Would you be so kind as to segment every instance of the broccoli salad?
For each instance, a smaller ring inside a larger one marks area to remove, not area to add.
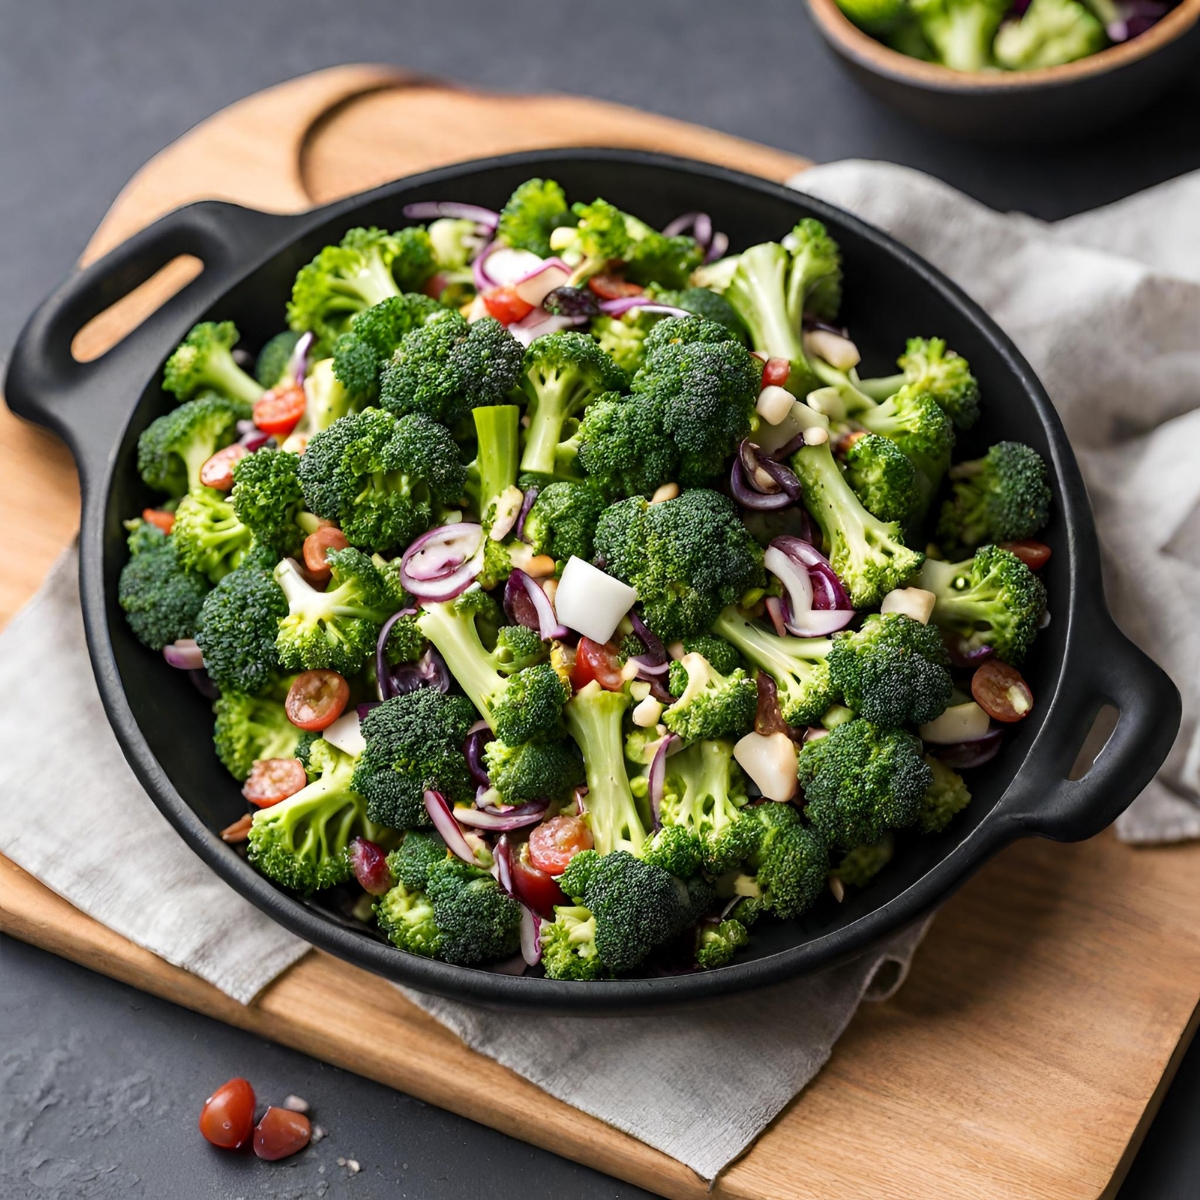
[[[1174,7],[1177,0],[836,0],[841,10],[859,27],[900,53],[961,71],[974,72],[992,70],[1015,71],[1058,66],[1087,57],[1144,33]]]
[[[375,928],[401,950],[454,963],[579,981],[721,967],[749,943],[756,921],[832,912],[916,838],[940,833],[970,801],[969,771],[988,761],[1034,702],[1019,667],[1044,620],[1048,471],[1035,449],[1010,441],[955,463],[955,435],[977,421],[981,392],[967,362],[936,336],[911,338],[889,377],[863,377],[851,332],[837,323],[843,276],[839,247],[816,219],[734,255],[707,215],[688,213],[660,231],[603,200],[570,204],[557,182],[532,178],[498,212],[450,201],[409,204],[405,230],[351,229],[297,274],[283,331],[250,356],[231,322],[198,324],[165,364],[163,390],[179,402],[141,433],[138,470],[158,501],[131,521],[118,598],[135,636],[214,700],[216,756],[242,785],[248,811],[221,834],[275,883]]]

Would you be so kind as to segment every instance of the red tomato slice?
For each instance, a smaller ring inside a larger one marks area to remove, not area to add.
[[[294,757],[257,760],[243,786],[242,793],[246,800],[257,807],[264,808],[276,804],[303,789],[308,782],[303,764]]]
[[[1039,570],[1051,557],[1051,548],[1043,543],[1033,540],[1024,540],[1000,543],[1000,547],[1013,553],[1033,571]]]
[[[333,723],[342,713],[349,699],[350,691],[347,681],[336,671],[322,669],[303,672],[293,681],[285,701],[286,715],[292,724],[305,731],[321,731]]]
[[[173,513],[158,509],[146,508],[142,514],[142,519],[162,530],[164,534],[169,535],[172,531],[175,520]]]
[[[338,527],[331,525],[324,525],[306,538],[303,547],[304,565],[310,575],[318,582],[327,583],[331,576],[331,570],[326,560],[327,551],[346,549],[349,544],[343,532]]]
[[[588,826],[580,817],[561,815],[534,827],[529,837],[528,848],[529,864],[540,872],[553,876],[561,875],[573,857],[582,851],[593,848],[593,838]]]
[[[605,300],[612,300],[644,295],[646,290],[615,275],[600,274],[589,278],[587,286],[598,297]]]
[[[594,680],[605,690],[618,691],[623,687],[624,681],[617,655],[611,646],[601,644],[581,636],[571,677],[574,688],[578,691]]]
[[[311,1124],[307,1115],[271,1105],[254,1129],[254,1153],[261,1159],[275,1161],[292,1155],[303,1149],[311,1140]]]
[[[215,490],[226,492],[232,489],[234,481],[234,469],[238,461],[250,453],[246,446],[235,443],[218,451],[208,458],[201,467],[199,476],[201,484]]]
[[[221,1148],[235,1149],[243,1145],[249,1139],[254,1128],[255,1094],[249,1082],[243,1078],[235,1077],[219,1087],[204,1103],[199,1120],[199,1130],[210,1143]]]
[[[528,844],[516,845],[509,843],[513,890],[519,900],[548,920],[554,920],[553,908],[557,905],[565,905],[570,902],[553,876],[533,865],[529,858]]]
[[[533,310],[533,306],[524,300],[510,287],[499,287],[483,293],[482,300],[489,314],[506,326],[521,320]]]
[[[253,406],[253,419],[256,426],[264,432],[279,436],[290,434],[306,411],[306,396],[302,385],[293,383],[266,391]]]
[[[981,708],[993,719],[1006,723],[1012,723],[1022,720],[1032,711],[1033,705],[1032,693],[1020,672],[1008,664],[995,660],[991,660],[978,667],[972,678],[971,689],[972,695]]]

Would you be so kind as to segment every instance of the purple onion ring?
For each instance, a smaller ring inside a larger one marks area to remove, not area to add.
[[[405,217],[414,220],[430,220],[440,218],[463,219],[471,220],[493,231],[498,225],[500,214],[496,211],[475,205],[451,201],[427,201],[410,203],[402,209]]]

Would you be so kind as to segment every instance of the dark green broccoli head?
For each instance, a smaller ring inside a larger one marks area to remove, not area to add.
[[[747,336],[744,324],[732,306],[724,296],[706,287],[686,287],[678,291],[672,291],[652,285],[647,288],[647,293],[654,302],[684,309],[698,317],[725,326],[738,341],[744,344]]]
[[[918,499],[915,465],[895,442],[876,434],[866,434],[852,441],[845,454],[846,479],[868,512],[881,520],[907,526],[914,515]]]
[[[426,892],[433,905],[435,922],[441,935],[439,956],[448,962],[466,965],[509,957],[517,952],[520,942],[521,905],[503,892],[494,878],[486,871],[472,867],[456,858],[448,857],[429,867]]]
[[[978,418],[980,394],[978,384],[966,360],[947,348],[945,340],[940,338],[913,338],[908,341],[906,351],[898,360],[908,385],[915,391],[929,395],[953,421],[954,425],[962,429],[970,428]]]
[[[541,930],[542,962],[547,978],[556,980],[589,981],[605,978],[608,973],[600,959],[595,940],[596,922],[590,910],[581,905],[555,907],[555,920],[551,923],[544,923]]]
[[[407,333],[430,322],[449,315],[452,311],[430,297],[419,293],[405,293],[390,297],[360,313],[347,332],[339,336],[333,347],[333,370],[336,377],[358,403],[372,403],[378,395],[381,372]]]
[[[593,556],[595,527],[606,504],[601,492],[588,482],[562,482],[553,483],[541,489],[525,520],[524,535],[536,553],[549,555],[561,564],[574,556],[589,562]]]
[[[279,623],[288,613],[287,599],[269,571],[255,565],[246,565],[224,577],[205,599],[200,611],[195,635],[207,672],[222,692],[260,693],[271,684],[280,665],[275,646]]]
[[[811,217],[800,221],[784,239],[783,244],[791,258],[788,276],[787,308],[794,325],[798,328],[804,315],[830,320],[836,317],[841,300],[842,269],[840,248],[821,222]]]
[[[558,881],[564,893],[569,897],[581,900],[585,894],[588,883],[604,856],[594,849],[579,852],[572,856],[565,871],[560,875]]]
[[[272,547],[278,558],[297,555],[306,536],[296,520],[305,503],[299,475],[300,455],[285,451],[264,448],[240,459],[233,470],[234,485],[230,498],[236,517],[250,530],[258,544]]]
[[[279,384],[288,371],[293,353],[301,334],[294,330],[287,330],[273,336],[264,344],[257,357],[255,368],[255,377],[263,388],[272,388]]]
[[[685,235],[666,236],[652,229],[636,218],[626,216],[626,230],[631,242],[627,254],[624,275],[631,282],[641,285],[659,284],[667,288],[683,289],[688,285],[692,272],[703,263],[704,251],[695,238]]]
[[[135,636],[150,649],[157,651],[181,638],[189,638],[194,635],[199,614],[210,585],[205,577],[179,563],[172,538],[147,522],[141,522],[130,538],[131,548],[138,547],[122,570],[118,585],[118,601]]]
[[[460,314],[451,314],[406,333],[382,374],[380,403],[397,416],[416,412],[451,425],[465,417],[474,407],[502,405],[519,378],[525,349],[495,318],[486,317],[469,324]]]
[[[786,920],[798,917],[810,908],[825,887],[828,862],[828,850],[820,832],[804,825],[797,810],[790,804],[766,802],[747,810],[745,819],[755,826],[756,843],[747,861],[759,890],[756,906]],[[741,919],[736,909],[733,915]]]
[[[805,814],[828,843],[847,849],[879,841],[887,829],[907,827],[916,821],[922,799],[931,782],[931,771],[923,760],[920,739],[907,731],[883,729],[860,717],[837,727],[827,736],[804,744],[799,756],[798,776],[805,796]]]
[[[475,710],[465,697],[446,695],[433,688],[423,688],[392,698],[370,711],[360,725],[366,746],[354,774],[354,787],[366,798],[371,819],[390,828],[407,829],[431,825],[423,800],[425,790],[439,790],[451,803],[473,803],[475,788],[463,751],[463,743],[476,718]]]
[[[689,653],[669,668],[668,686],[677,699],[663,713],[662,719],[668,730],[690,743],[702,739],[739,737],[753,729],[757,705],[757,687],[753,678],[739,666],[728,674],[719,673],[701,654]]]
[[[1049,518],[1051,495],[1045,462],[1035,450],[1021,443],[1007,441],[994,444],[983,458],[957,464],[950,471],[953,493],[942,507],[936,536],[947,545],[957,549],[971,549],[986,542],[1013,541],[1031,537],[1040,531]]]
[[[590,204],[574,203],[571,212],[577,220],[570,239],[562,238],[561,256],[574,268],[570,283],[576,284],[589,277],[605,270],[609,264],[626,260],[632,245],[627,228],[625,214],[605,200],[598,198]],[[560,244],[557,237],[553,244]]]
[[[214,703],[214,745],[219,759],[236,779],[243,780],[248,776],[255,762],[261,759],[293,758],[302,732],[288,720],[282,702],[270,697],[257,697],[228,691]]]
[[[177,497],[200,488],[200,469],[211,455],[234,441],[237,435],[237,421],[250,419],[251,407],[241,401],[209,393],[185,403],[151,423],[140,435],[138,445],[138,470],[147,486]]]
[[[702,923],[697,927],[695,950],[696,965],[702,969],[711,969],[728,964],[739,949],[743,948],[749,943],[749,933],[745,926],[735,918]]]
[[[748,589],[763,583],[762,551],[747,532],[732,501],[707,489],[692,489],[671,500],[653,506],[636,497],[612,506],[602,514],[596,530],[595,548],[607,572],[636,588],[646,623],[661,639],[668,642],[708,630],[724,606],[734,603]]]
[[[704,838],[692,827],[683,824],[665,825],[644,843],[639,856],[646,862],[660,867],[677,878],[686,880],[697,874],[706,863],[706,848]]]
[[[426,651],[428,643],[416,624],[415,615],[408,615],[398,619],[390,631],[385,651],[387,661],[393,665],[416,662]]]
[[[868,615],[859,631],[841,633],[834,637],[828,661],[832,683],[854,712],[879,726],[892,727],[930,722],[948,706],[954,686],[947,668],[949,659],[937,625],[925,625],[905,614]]]
[[[704,657],[714,669],[724,675],[729,675],[739,668],[744,668],[746,664],[737,648],[723,638],[710,633],[701,633],[682,638],[683,651],[687,654],[698,654]],[[672,690],[673,694],[681,694]]]
[[[445,842],[437,832],[432,830],[410,829],[404,836],[400,846],[387,855],[387,864],[396,882],[411,890],[424,890],[427,886],[429,869],[447,857],[448,852]]]
[[[499,669],[503,672],[512,674],[548,660],[550,650],[548,644],[542,639],[538,630],[521,625],[502,626],[497,632],[494,654]]]
[[[510,197],[501,211],[496,233],[498,240],[513,248],[527,250],[544,258],[551,256],[550,235],[557,228],[574,223],[568,211],[564,191],[556,181],[533,178],[521,184]]]
[[[894,839],[889,832],[877,843],[859,846],[847,852],[830,874],[840,880],[844,885],[862,887],[871,881],[893,857],[894,849]]]
[[[679,452],[665,432],[664,402],[660,396],[648,395],[625,399],[614,393],[593,401],[586,411],[574,441],[578,444],[578,461],[590,480],[606,497],[649,496],[661,486],[674,481],[679,467]]]
[[[920,830],[925,833],[937,833],[945,829],[955,815],[970,803],[971,795],[962,778],[948,766],[934,756],[926,755],[925,760],[932,773],[932,782],[922,799],[917,823]]]
[[[516,805],[539,800],[562,801],[569,797],[573,789],[583,784],[585,777],[583,761],[573,744],[568,741],[554,742],[527,742],[513,746],[493,740],[486,746],[484,763],[492,785],[499,794],[502,803]]]
[[[644,358],[648,361],[661,351],[692,344],[711,344],[740,343],[734,331],[725,323],[712,320],[700,315],[685,317],[667,317],[656,322],[647,334],[644,345]],[[644,386],[634,390],[649,390]],[[759,373],[761,378],[761,363]]]
[[[207,576],[215,584],[242,563],[250,552],[253,538],[252,531],[239,520],[233,506],[224,494],[208,488],[200,488],[185,496],[176,510],[171,537],[178,560],[183,567]]]
[[[869,409],[855,414],[855,419],[868,431],[892,440],[911,460],[924,480],[917,480],[921,505],[916,515],[920,515],[949,464],[955,441],[953,422],[930,396],[905,385],[885,401]]]
[[[667,758],[664,791],[659,814],[664,828],[682,828],[698,839],[703,865],[711,874],[721,874],[740,863],[752,851],[757,835],[756,828],[745,821],[743,808],[748,799],[744,777],[733,757],[733,743],[726,740],[703,740]]]
[[[532,740],[555,740],[563,735],[562,710],[570,696],[570,689],[549,663],[540,663],[517,672],[501,692],[492,696],[492,726],[499,740],[513,746]]]
[[[467,474],[450,431],[424,415],[410,414],[398,419],[380,410],[370,408],[340,418],[310,439],[298,468],[306,506],[317,515],[338,522],[351,544],[379,552],[403,546],[431,526],[435,503],[449,503],[461,497]]]
[[[191,399],[201,392],[211,390],[231,400],[251,405],[262,395],[263,387],[236,364],[231,351],[240,336],[233,321],[220,322],[205,322],[195,325],[164,366],[163,388],[183,400]]]

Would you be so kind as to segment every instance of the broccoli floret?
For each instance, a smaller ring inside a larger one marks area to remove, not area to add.
[[[314,731],[301,731],[294,750],[294,757],[304,766],[309,783],[313,781],[316,775],[311,762],[311,754],[313,746],[319,741],[323,740],[320,732]]]
[[[326,560],[333,575],[327,591],[317,591],[304,577],[293,559],[285,559],[275,567],[274,577],[287,600],[288,612],[279,623],[276,647],[280,662],[289,670],[332,669],[348,677],[358,672],[375,651],[380,626],[398,608],[398,598],[391,584],[366,554],[354,548],[327,552]]]
[[[138,445],[138,471],[149,487],[178,497],[200,488],[200,469],[211,455],[229,444],[237,437],[236,422],[250,418],[251,410],[249,405],[214,394],[207,394],[195,400],[189,401],[151,423],[140,435]]]
[[[501,211],[496,233],[498,240],[513,248],[527,250],[544,258],[551,256],[550,236],[555,229],[573,224],[561,186],[554,181],[535,178],[522,183],[510,197]]]
[[[798,758],[798,777],[805,794],[805,814],[829,844],[849,849],[862,844],[878,842],[888,828],[903,828],[916,822],[921,801],[931,782],[931,770],[923,761],[920,740],[908,731],[883,729],[861,718],[837,726],[828,736],[804,744]]]
[[[310,440],[298,468],[306,504],[315,515],[338,522],[351,544],[379,553],[405,544],[431,526],[435,503],[451,503],[461,497],[467,473],[448,429],[427,417],[413,413],[397,419],[382,410],[370,408],[342,417]]]
[[[407,829],[431,825],[423,800],[426,789],[441,792],[451,804],[474,802],[475,788],[462,748],[469,731],[477,717],[466,697],[443,694],[431,686],[393,697],[370,711],[360,725],[366,746],[355,772],[354,786],[366,799],[371,819],[392,828]]]
[[[347,851],[355,836],[386,844],[390,836],[367,819],[365,799],[352,788],[356,760],[321,739],[311,747],[310,765],[317,774],[316,780],[287,799],[255,812],[249,835],[249,859],[264,874],[287,888],[307,894],[347,881],[353,874]]]
[[[625,215],[613,205],[599,198],[590,204],[575,203],[571,208],[576,221],[573,227],[561,227],[550,240],[550,244],[573,269],[568,285],[576,286],[592,276],[604,271],[610,263],[624,261],[630,252],[632,244],[626,225]]]
[[[209,589],[208,581],[200,574],[180,564],[173,539],[146,521],[129,538],[132,556],[122,569],[118,586],[118,601],[135,636],[150,649],[157,651],[176,640],[194,636],[200,610]]]
[[[184,567],[206,576],[215,584],[240,565],[250,552],[253,536],[251,530],[240,521],[231,502],[223,493],[202,487],[184,497],[177,508],[171,537],[179,563]]]
[[[967,360],[947,348],[945,340],[940,338],[911,338],[907,343],[906,352],[897,360],[907,383],[914,391],[931,396],[961,430],[970,428],[978,419],[980,395],[978,383],[972,374]],[[1007,7],[999,0],[991,0],[993,5],[998,4],[1002,13]],[[988,0],[972,0],[983,8]]]
[[[525,520],[524,535],[536,553],[549,555],[562,565],[573,556],[589,562],[593,557],[595,529],[600,516],[606,506],[602,494],[588,482],[555,482],[541,489]]]
[[[763,583],[762,552],[745,528],[732,501],[710,490],[694,489],[682,493],[676,498],[653,506],[637,496],[608,508],[602,515],[596,529],[595,548],[608,573],[632,586],[637,591],[647,626],[666,643],[707,630],[723,607],[736,601],[747,589]]]
[[[860,846],[848,851],[830,874],[846,886],[863,887],[874,878],[893,857],[894,849],[894,841],[891,834],[887,832],[879,842]]]
[[[728,607],[717,617],[712,631],[733,644],[752,665],[765,672],[775,681],[781,714],[788,724],[799,726],[815,723],[833,701],[836,693],[830,677],[828,658],[833,643],[827,638],[780,637],[762,626],[749,621],[733,607]]]
[[[485,530],[490,530],[495,520],[501,499],[516,483],[520,450],[520,408],[513,404],[477,407],[471,413],[477,437],[477,456],[467,469],[467,490],[474,502]]]
[[[918,827],[923,833],[936,833],[944,830],[956,814],[961,811],[970,803],[971,795],[962,778],[948,766],[933,755],[925,755],[925,761],[932,773],[932,781],[922,799],[917,821]]]
[[[805,445],[791,458],[792,466],[801,483],[805,505],[823,532],[831,565],[846,588],[856,608],[873,607],[888,592],[899,586],[922,565],[924,554],[907,548],[899,524],[879,520],[865,509],[841,473],[831,453],[830,442],[817,445]]]
[[[231,400],[252,406],[261,396],[265,388],[235,363],[231,350],[240,338],[236,326],[231,320],[219,323],[203,322],[195,325],[164,365],[163,387],[181,400],[189,400],[201,392],[211,390]]]
[[[556,980],[593,981],[605,977],[606,971],[596,946],[596,921],[590,910],[582,905],[555,906],[555,920],[551,923],[543,923],[541,931],[542,962],[547,978]]]
[[[399,618],[393,626],[389,634],[385,650],[387,661],[393,665],[403,663],[415,663],[422,657],[428,646],[427,640],[416,625],[415,615],[410,614]]]
[[[392,234],[374,227],[350,229],[337,246],[326,246],[296,277],[288,310],[288,324],[293,330],[314,332],[318,339],[312,350],[317,357],[328,356],[338,335],[345,332],[356,315],[400,292],[418,292],[436,268],[432,243],[423,227],[411,227]]]
[[[749,831],[745,836],[754,844],[745,866],[752,872],[757,892],[753,906],[754,915],[761,911],[772,912],[783,920],[798,917],[811,907],[827,885],[828,849],[819,832],[803,824],[797,810],[790,804],[767,802],[748,809],[742,819],[749,824]],[[746,923],[749,916],[739,905],[730,915]]]
[[[696,932],[695,955],[696,965],[702,969],[711,969],[727,965],[739,949],[743,948],[748,944],[749,934],[745,926],[737,919],[726,919],[718,922],[714,921],[700,924]]]
[[[448,313],[445,317],[419,327],[405,335],[383,372],[380,391],[382,406],[398,416],[418,412],[452,426],[476,407],[503,404],[519,377],[525,349],[495,318],[486,317],[469,324],[460,314]]]
[[[442,943],[442,936],[435,919],[433,904],[423,890],[411,889],[403,884],[396,884],[372,907],[380,929],[398,949],[426,957],[439,957]]]
[[[1086,7],[1075,0],[1033,0],[1020,20],[1005,20],[993,40],[993,54],[1000,66],[1010,70],[1022,70],[1060,65],[1087,57],[1105,48],[1108,44],[1104,26]]]
[[[672,828],[684,829],[696,837],[703,866],[712,874],[721,874],[746,858],[755,845],[754,827],[745,823],[742,810],[748,799],[744,777],[733,758],[733,743],[722,740],[705,740],[694,744],[667,758],[663,797],[659,815],[665,831]],[[672,872],[686,876],[693,871]]]
[[[734,308],[725,297],[706,287],[687,287],[675,292],[652,284],[647,290],[647,295],[656,303],[681,308],[697,316],[721,325],[728,329],[735,339],[744,344],[747,336],[744,324]]]
[[[434,920],[441,936],[439,956],[449,962],[465,965],[513,956],[519,948],[521,905],[501,890],[497,882],[488,872],[471,866],[456,858],[449,857],[429,867],[426,892],[433,905]]]
[[[452,311],[433,299],[420,293],[406,293],[390,297],[360,313],[347,332],[339,336],[333,347],[332,371],[338,380],[358,404],[373,403],[378,395],[381,371],[409,332],[430,322],[450,315]]]
[[[624,398],[613,392],[594,401],[586,411],[578,432],[572,441],[578,452],[578,462],[593,484],[607,497],[649,496],[660,486],[673,481],[678,471],[678,451],[665,433],[664,403],[660,397],[643,395],[636,398]]]
[[[254,564],[248,564],[224,577],[205,599],[200,611],[195,635],[207,672],[222,692],[260,693],[271,683],[280,665],[276,649],[278,623],[288,612],[287,599],[269,571]]]
[[[590,330],[600,347],[618,368],[631,375],[643,365],[645,336],[660,314],[647,313],[641,308],[634,308],[618,317],[602,316],[593,319]]]
[[[304,530],[296,523],[304,502],[299,472],[300,455],[266,447],[239,460],[233,469],[234,486],[229,498],[236,516],[251,532],[258,545],[271,547],[279,558],[299,553],[305,537]]]
[[[692,829],[682,824],[662,826],[654,835],[644,842],[639,855],[644,861],[660,867],[678,879],[689,879],[697,874],[705,864],[705,845],[701,836]]]
[[[1006,441],[994,444],[984,457],[955,465],[950,471],[953,493],[943,506],[937,529],[938,538],[951,547],[971,549],[986,542],[1014,541],[1030,537],[1040,531],[1049,518],[1051,495],[1045,463],[1036,451],[1022,443]]]
[[[536,800],[562,801],[569,797],[573,789],[583,784],[585,778],[584,765],[574,747],[567,742],[527,742],[514,746],[498,741],[491,741],[485,748],[484,763],[493,787],[504,804],[517,805]]]
[[[685,235],[663,235],[632,215],[625,214],[625,229],[630,242],[626,255],[625,275],[628,280],[639,285],[660,285],[667,288],[681,289],[687,286],[693,271],[703,263],[704,251],[695,238]]]
[[[910,6],[928,43],[932,46],[940,62],[952,69],[967,72],[978,72],[990,66],[993,39],[1008,8],[1007,0],[910,0]]]
[[[941,714],[950,702],[953,685],[947,667],[949,658],[937,626],[924,624],[904,614],[868,615],[860,630],[836,634],[828,659],[831,681],[851,710],[875,724],[886,727],[928,723]]]
[[[757,706],[757,688],[753,679],[740,667],[728,674],[719,673],[701,654],[689,653],[670,665],[669,688],[679,698],[664,711],[662,719],[667,728],[688,743],[704,739],[741,736],[752,728]]]
[[[520,385],[527,399],[528,422],[520,470],[553,475],[560,443],[573,433],[576,422],[590,402],[607,392],[624,390],[628,381],[626,375],[604,352],[593,338],[578,332],[564,332],[535,338],[525,353]]]
[[[396,882],[411,890],[424,890],[427,885],[429,869],[445,858],[448,852],[445,842],[437,832],[432,830],[411,829],[406,833],[400,846],[387,855],[387,864]]]
[[[867,511],[881,520],[907,526],[914,516],[918,497],[915,465],[896,443],[879,435],[869,433],[853,439],[844,456],[847,480]]]
[[[840,248],[820,221],[805,217],[783,239],[782,243],[792,259],[788,282],[788,311],[794,325],[799,325],[805,315],[832,321],[840,309],[842,282],[842,265]]]
[[[744,668],[746,664],[736,647],[722,638],[710,633],[702,633],[682,638],[683,651],[687,654],[698,654],[706,658],[714,669],[724,675],[729,675],[739,668]]]
[[[604,856],[620,849],[638,853],[647,837],[647,828],[632,791],[624,762],[622,728],[623,716],[631,701],[627,691],[607,692],[594,680],[576,694],[566,706],[565,714],[568,730],[582,752],[589,790],[585,820],[590,827],[596,849]]]
[[[304,413],[293,431],[294,435],[309,439],[316,433],[328,428],[338,419],[358,409],[353,397],[335,376],[332,358],[323,358],[312,365],[304,382],[306,404]]]
[[[550,651],[549,646],[542,639],[538,630],[521,625],[508,625],[500,628],[497,632],[493,658],[500,673],[512,674],[548,660]]]
[[[261,759],[293,758],[302,732],[288,720],[282,703],[273,697],[258,697],[228,691],[214,703],[214,744],[218,758],[236,779],[243,780],[248,776],[255,762]]]
[[[255,377],[264,389],[273,388],[283,380],[289,369],[294,351],[301,334],[293,330],[287,330],[273,336],[264,344],[257,357],[255,368]]]
[[[1040,579],[1013,553],[995,546],[983,546],[971,560],[952,564],[930,559],[914,581],[915,585],[934,593],[936,600],[931,620],[944,631],[959,638],[965,651],[989,645],[999,659],[1011,663],[1019,663],[1035,637],[1046,602],[1046,591]]]

